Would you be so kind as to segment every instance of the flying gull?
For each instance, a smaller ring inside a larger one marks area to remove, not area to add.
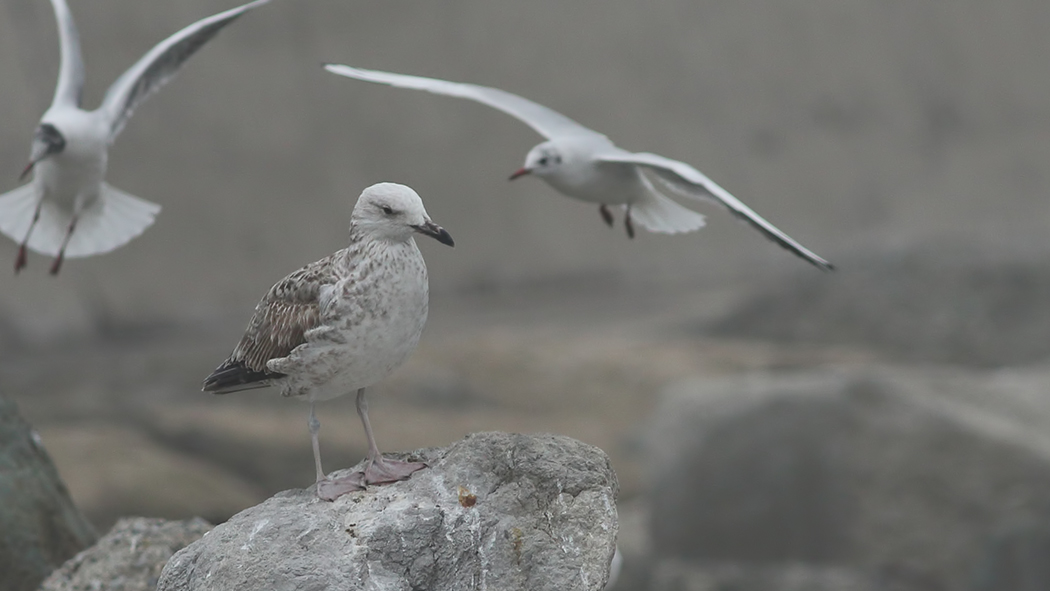
[[[310,402],[309,428],[313,447],[318,496],[329,501],[366,485],[396,482],[425,467],[422,463],[384,459],[377,446],[368,417],[365,388],[377,383],[402,364],[417,344],[428,314],[428,278],[424,260],[413,238],[416,233],[432,237],[449,246],[455,245],[449,233],[431,221],[418,194],[407,186],[382,182],[363,190],[350,218],[349,246],[293,273],[274,285],[259,303],[243,337],[230,356],[204,381],[203,390],[220,394],[274,385],[280,388],[283,395],[301,397]],[[340,479],[328,479],[321,466],[318,435],[320,427],[314,408],[315,402],[357,391],[356,405],[369,445],[365,470]]]
[[[585,127],[563,115],[535,102],[499,89],[436,79],[370,70],[326,63],[325,69],[332,73],[350,78],[473,100],[516,117],[548,140],[529,150],[524,166],[510,176],[511,180],[527,174],[534,174],[565,195],[586,202],[597,203],[603,220],[611,226],[614,220],[608,206],[619,205],[625,209],[625,228],[629,237],[634,237],[634,221],[652,232],[672,234],[697,230],[706,224],[704,216],[684,207],[662,193],[661,188],[681,197],[699,200],[713,200],[784,248],[824,271],[832,270],[833,266],[774,226],[705,175],[688,164],[651,153],[633,153],[617,147],[604,135]]]
[[[244,13],[271,0],[258,0],[198,21],[169,37],[153,48],[110,86],[100,107],[92,111],[81,109],[81,101],[85,75],[77,29],[65,0],[51,0],[58,27],[61,58],[58,80],[52,104],[42,117],[33,137],[29,161],[19,179],[34,171],[32,182],[0,196],[0,231],[20,244],[15,264],[16,273],[26,266],[26,248],[54,257],[50,272],[57,275],[64,258],[84,257],[108,252],[130,241],[152,224],[160,206],[125,193],[104,182],[109,149],[136,108],[172,78],[186,61],[222,29]]]

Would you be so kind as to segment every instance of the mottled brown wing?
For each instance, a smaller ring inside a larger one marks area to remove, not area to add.
[[[229,358],[206,379],[202,388],[206,391],[221,393],[266,386],[269,380],[282,375],[266,371],[266,365],[269,360],[286,356],[294,349],[305,342],[304,335],[307,331],[318,326],[320,319],[319,297],[322,287],[335,282],[336,278],[330,274],[330,257],[298,270],[276,284],[259,303],[245,333]]]

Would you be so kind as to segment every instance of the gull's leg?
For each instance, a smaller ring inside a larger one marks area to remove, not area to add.
[[[425,463],[385,459],[380,452],[375,440],[367,413],[368,407],[364,387],[358,390],[356,402],[357,410],[362,422],[368,441],[369,447],[364,474],[364,480],[366,484],[382,484],[391,483],[407,479],[411,474],[426,467]]]
[[[310,416],[308,423],[311,436],[316,472],[316,493],[319,498],[329,501],[333,501],[339,497],[350,492],[364,490],[363,476],[360,472],[338,479],[328,479],[323,471],[320,458],[319,443],[319,437],[320,423],[315,414],[315,402],[311,400]]]
[[[58,253],[50,269],[50,275],[57,275],[64,259],[65,250],[72,235],[75,230],[78,218],[79,212],[74,214],[71,220]]]
[[[309,430],[311,437],[316,473],[316,482],[320,482],[326,479],[325,473],[322,468],[319,446],[319,437],[320,423],[316,416],[315,409],[315,402],[311,400],[310,405],[310,415],[308,421]]]
[[[625,218],[624,222],[627,235],[629,238],[634,239],[635,233],[631,216],[631,207],[629,203],[625,207]]]
[[[15,264],[15,272],[16,274],[27,265],[27,244],[35,226],[39,219],[43,200],[41,199],[37,204],[34,213],[33,219],[24,239],[20,244]]]
[[[601,204],[599,208],[600,213],[603,220],[607,226],[612,227],[614,223],[614,217],[605,204]]]

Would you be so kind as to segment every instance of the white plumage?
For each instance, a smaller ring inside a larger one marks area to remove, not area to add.
[[[0,196],[0,231],[21,244],[15,266],[16,273],[26,265],[26,248],[55,258],[50,272],[57,273],[64,258],[83,257],[105,253],[130,241],[152,224],[161,207],[116,189],[104,182],[107,166],[108,150],[136,108],[174,76],[186,60],[224,27],[246,12],[271,0],[258,0],[198,21],[161,42],[117,79],[107,92],[100,107],[92,111],[81,109],[81,97],[85,74],[77,29],[65,0],[51,0],[58,27],[61,55],[59,76],[52,104],[42,117],[33,139],[29,161],[22,176],[34,171],[31,183]]]

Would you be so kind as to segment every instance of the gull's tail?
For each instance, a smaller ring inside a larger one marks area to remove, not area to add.
[[[646,176],[639,174],[645,189],[636,201],[632,203],[630,211],[632,220],[636,222],[651,232],[672,234],[693,231],[697,230],[705,225],[705,216],[685,207],[658,191]]]
[[[153,223],[161,206],[130,195],[103,183],[97,200],[81,212],[64,253],[65,258],[87,257],[111,251],[125,244],[140,234]],[[0,196],[0,231],[20,244],[31,226],[38,200],[36,187],[31,183]],[[41,203],[39,218],[31,233],[27,245],[32,251],[51,256],[57,255],[72,219],[72,213],[49,201]]]

